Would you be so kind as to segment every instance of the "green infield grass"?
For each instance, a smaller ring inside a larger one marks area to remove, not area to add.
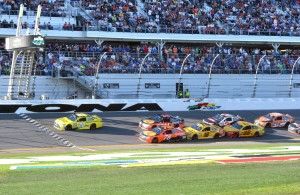
[[[131,195],[152,194],[150,195],[163,194],[181,195],[188,194],[223,194],[227,195],[238,194],[247,194],[259,195],[257,194],[273,195],[300,194],[300,160],[295,161],[258,163],[234,164],[219,164],[215,163],[191,165],[163,166],[149,167],[120,168],[115,166],[103,167],[105,166],[82,168],[75,168],[32,170],[8,171],[0,175],[0,194],[7,195],[13,195],[54,194],[58,195],[63,194],[70,194],[74,195],[91,194],[117,195],[118,194]]]
[[[99,195],[116,195],[120,194],[129,195],[142,195],[146,194],[153,195],[162,194],[183,195],[187,194],[236,195],[244,194],[257,195],[300,195],[300,160],[295,160],[291,161],[286,161],[255,163],[233,164],[220,164],[212,162],[204,164],[176,165],[169,165],[149,167],[137,167],[125,168],[114,165],[106,166],[83,166],[63,168],[11,170],[9,169],[10,165],[0,165],[0,195],[33,195],[37,194],[50,195],[66,195],[70,194],[75,195],[87,195],[92,194]],[[82,153],[78,152],[70,153],[56,153],[12,154],[2,154],[0,159],[26,158],[32,156],[41,156],[62,155],[79,156],[93,154],[103,154],[123,152],[141,152],[140,158],[142,158],[144,152],[178,152],[188,151],[192,152],[209,150],[230,148],[249,149],[267,149],[271,151],[277,147],[284,146],[298,146],[298,144],[268,144],[261,145],[210,147],[177,148],[171,149],[158,149],[118,151],[101,151]],[[41,162],[38,164],[47,164],[47,162]],[[294,151],[295,154],[300,151]],[[134,159],[138,157],[130,157]]]

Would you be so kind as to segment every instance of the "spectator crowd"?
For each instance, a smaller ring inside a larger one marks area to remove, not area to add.
[[[218,53],[219,55],[212,67],[212,73],[239,74],[253,74],[262,56],[267,55],[260,61],[259,70],[260,73],[274,74],[281,74],[290,73],[293,65],[300,54],[300,50],[281,50],[277,51],[258,48],[248,48],[228,46],[221,48],[214,46],[196,46],[192,44],[181,44],[165,45],[161,51],[154,44],[131,44],[131,45],[112,43],[101,46],[96,44],[77,44],[55,43],[46,45],[44,52],[40,52],[35,59],[37,66],[37,74],[48,75],[53,75],[53,71],[59,71],[63,73],[61,76],[67,76],[76,72],[88,75],[94,75],[97,70],[101,73],[138,73],[141,67],[143,73],[179,73],[182,65],[185,73],[199,73],[207,74],[211,66],[213,60]],[[0,43],[0,66],[3,74],[9,74],[11,63],[12,53],[5,51],[4,47],[4,43]],[[296,63],[294,74],[300,73],[300,63]],[[183,65],[183,59],[189,54],[190,55]],[[151,53],[142,64],[144,58],[149,52]],[[99,62],[102,55],[103,55],[101,62]]]
[[[220,0],[216,1],[208,0],[199,1],[191,0],[179,0],[175,1],[165,0],[160,1],[154,0],[143,0],[141,1],[131,0],[70,0],[70,7],[82,7],[90,17],[90,22],[81,17],[80,23],[84,28],[76,28],[79,24],[71,24],[67,28],[64,21],[60,24],[54,24],[59,26],[64,30],[83,30],[87,29],[92,30],[132,32],[146,32],[151,33],[164,32],[168,33],[225,34],[260,35],[300,36],[300,0]],[[38,5],[42,5],[42,16],[55,17],[66,17],[71,9],[66,10],[65,0],[38,0],[34,1],[4,0],[0,0],[0,11],[4,14],[17,14],[20,4],[23,3],[25,7],[24,13],[27,15],[33,15],[36,10]],[[0,21],[1,28],[15,28],[16,26],[7,21]]]

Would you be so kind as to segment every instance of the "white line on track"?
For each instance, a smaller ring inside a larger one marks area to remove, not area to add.
[[[32,119],[28,116],[24,114],[19,114],[20,118],[21,117],[32,124],[40,129],[48,135],[57,140],[65,146],[78,149],[80,150],[95,151],[95,150],[87,148],[83,148],[79,147],[67,140],[62,137],[56,133],[50,130],[46,127],[45,127],[41,124],[33,119]]]

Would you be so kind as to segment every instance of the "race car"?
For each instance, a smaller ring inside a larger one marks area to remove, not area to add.
[[[227,114],[225,113],[221,113],[223,114],[218,114],[214,116],[203,120],[203,122],[209,124],[214,125],[212,124],[222,127],[233,124],[238,121],[242,121],[245,119],[238,115]]]
[[[189,110],[215,110],[220,108],[222,106],[217,106],[213,103],[203,102],[205,103],[199,103],[195,105],[191,105],[187,107]]]
[[[247,137],[257,137],[262,136],[265,132],[264,128],[258,125],[245,121],[240,121],[228,126],[226,126],[223,128],[225,132],[225,136],[230,138]]]
[[[295,118],[292,116],[291,115],[274,112],[272,112],[262,116],[261,116],[254,121],[254,123],[261,126],[265,128],[278,127],[283,127],[288,128],[289,124],[295,122]]]
[[[221,127],[204,123],[198,123],[188,127],[184,127],[183,129],[186,133],[187,135],[187,139],[189,140],[208,139],[212,139],[210,138],[216,139],[224,136],[225,134],[225,133]]]
[[[172,141],[178,142],[186,140],[186,134],[183,130],[171,127],[158,126],[149,131],[142,131],[140,134],[139,139],[144,142],[153,143],[169,142]]]
[[[102,118],[96,115],[90,115],[83,113],[75,113],[77,114],[72,114],[66,117],[59,118],[54,121],[54,127],[59,130],[93,130],[99,128],[103,126]]]
[[[293,133],[300,134],[300,124],[296,123],[291,123],[290,125],[289,123],[288,130],[288,131]]]
[[[179,128],[177,127],[183,128],[184,126],[184,119],[179,117],[180,116],[173,116],[166,114],[159,114],[152,117],[144,118],[139,122],[139,127],[146,130],[150,130],[158,126],[165,126],[174,127]]]

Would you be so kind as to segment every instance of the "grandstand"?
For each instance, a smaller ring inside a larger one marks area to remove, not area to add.
[[[137,0],[123,1],[101,0],[79,1],[47,0],[49,1],[24,1],[24,15],[25,21],[22,25],[21,33],[25,34],[27,28],[33,28],[38,4],[42,3],[42,9],[39,26],[42,34],[46,36],[46,45],[43,52],[39,52],[35,60],[36,66],[36,75],[51,78],[60,78],[60,81],[52,81],[55,85],[65,83],[72,83],[72,91],[66,88],[63,96],[54,97],[66,97],[79,90],[83,90],[82,97],[92,97],[96,85],[103,86],[97,78],[104,74],[140,74],[163,74],[178,75],[183,66],[183,74],[209,74],[211,68],[211,74],[266,74],[273,75],[278,74],[299,75],[300,70],[299,55],[299,38],[300,33],[299,12],[299,1],[278,1],[274,0],[256,1],[200,1],[187,0],[173,1]],[[4,38],[15,34],[19,8],[21,1],[0,0],[0,50],[0,75],[9,75],[12,62],[12,53],[5,50],[4,44]],[[122,97],[121,93],[110,97],[105,89],[97,89],[100,98],[113,98]],[[173,95],[167,95],[168,90],[165,94],[158,94],[159,97],[177,97]],[[218,53],[219,55],[212,66],[213,60]],[[183,60],[189,55],[184,65]],[[135,89],[126,89],[130,91],[135,91]],[[288,97],[288,90],[284,93]],[[145,60],[144,57],[150,53]],[[77,89],[78,85],[83,87]],[[138,96],[128,96],[133,98]]]

